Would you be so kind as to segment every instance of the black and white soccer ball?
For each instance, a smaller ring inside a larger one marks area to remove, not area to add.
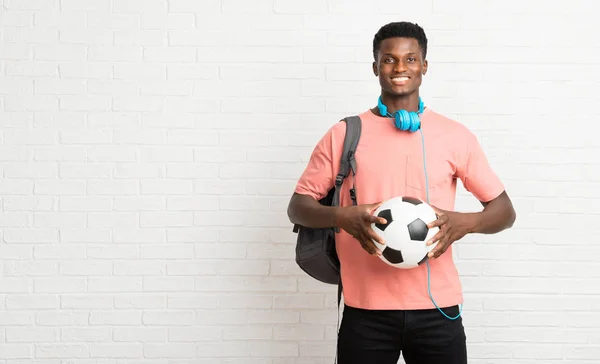
[[[387,222],[386,224],[372,224],[373,231],[384,239],[385,245],[374,242],[377,247],[382,251],[381,259],[386,263],[394,267],[405,269],[415,268],[427,260],[427,255],[437,244],[437,242],[427,247],[426,242],[439,231],[438,227],[428,229],[427,224],[437,219],[436,213],[430,205],[416,198],[401,196],[387,200],[374,211],[375,216],[383,217]]]

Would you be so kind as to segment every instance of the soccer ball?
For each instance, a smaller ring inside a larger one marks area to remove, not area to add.
[[[386,219],[386,224],[373,223],[372,227],[376,234],[383,238],[385,246],[374,241],[375,245],[382,251],[381,259],[386,263],[394,267],[405,269],[415,268],[427,260],[427,255],[437,244],[437,242],[427,247],[426,242],[439,231],[438,227],[428,229],[427,224],[437,219],[436,213],[430,205],[416,198],[401,196],[387,200],[374,211],[374,215]]]

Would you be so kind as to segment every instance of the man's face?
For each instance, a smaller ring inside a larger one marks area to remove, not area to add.
[[[373,70],[375,75],[379,77],[379,82],[384,93],[394,96],[408,95],[418,89],[422,81],[422,76],[427,72],[427,61],[423,59],[421,49],[416,39],[395,37],[386,39],[381,44],[377,61],[373,63]]]

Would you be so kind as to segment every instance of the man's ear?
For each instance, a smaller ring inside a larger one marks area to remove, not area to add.
[[[373,72],[375,76],[379,76],[378,75],[377,63],[375,62],[372,63]]]
[[[425,75],[427,73],[428,67],[428,62],[426,59],[423,64],[422,74]]]

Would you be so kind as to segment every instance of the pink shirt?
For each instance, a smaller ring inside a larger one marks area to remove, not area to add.
[[[412,196],[426,201],[421,132],[412,133],[396,129],[391,119],[377,116],[369,110],[359,115],[362,120],[362,131],[356,154],[357,165],[356,188],[358,204],[374,203],[398,196]],[[486,157],[475,135],[461,124],[426,108],[421,118],[426,154],[430,204],[446,210],[454,210],[457,179],[479,200],[490,201],[504,191],[504,186],[489,165]],[[336,237],[336,247],[340,259],[345,303],[354,307],[368,309],[418,309],[435,308],[427,292],[427,266],[423,264],[417,268],[404,270],[391,267],[375,256],[370,256],[352,236],[341,230]],[[307,166],[297,184],[295,192],[308,195],[318,199],[322,198],[333,185],[339,166],[346,127],[345,122],[338,122],[329,129],[314,148]],[[431,293],[439,308],[463,303],[462,288],[452,256],[452,245],[442,256],[430,261],[430,273]],[[345,180],[340,195],[341,206],[348,206],[352,204],[348,191],[352,181],[351,177]]]

